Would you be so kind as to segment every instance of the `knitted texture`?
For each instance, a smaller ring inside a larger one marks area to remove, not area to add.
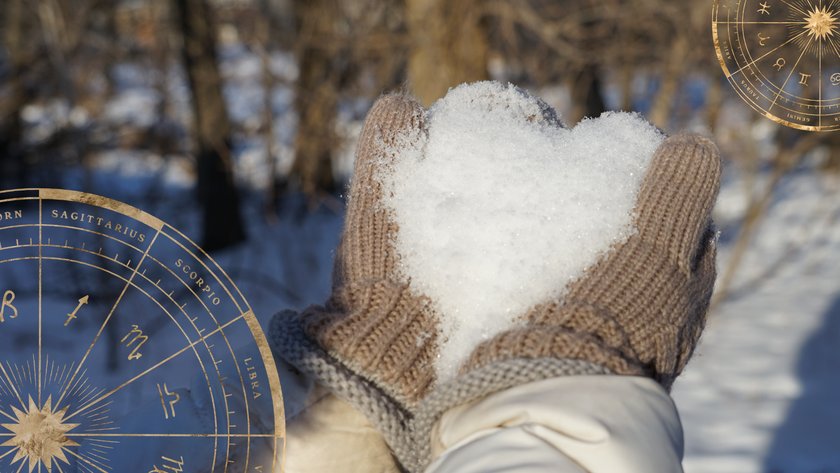
[[[381,202],[381,188],[377,176],[395,157],[395,149],[414,131],[423,130],[424,109],[407,95],[386,95],[378,100],[367,117],[358,145],[343,234],[337,251],[333,279],[333,292],[325,306],[311,306],[302,313],[300,320],[304,333],[331,357],[376,386],[403,406],[415,405],[428,390],[434,378],[434,363],[438,329],[428,299],[414,292],[396,274],[396,252],[394,245],[398,229],[390,212]],[[286,348],[278,347],[281,354]]]
[[[716,146],[707,139],[692,135],[679,135],[667,139],[656,151],[642,184],[635,208],[635,233],[625,242],[615,247],[571,285],[563,301],[553,301],[536,306],[525,314],[526,326],[507,331],[479,345],[461,371],[465,373],[511,358],[562,358],[583,360],[606,367],[616,374],[650,376],[668,390],[687,362],[702,332],[715,278],[715,234],[710,215],[719,187],[721,165]]]
[[[292,311],[286,311],[275,315],[270,324],[268,336],[273,346],[281,352],[284,360],[300,371],[315,375],[320,383],[328,387],[334,394],[348,402],[371,422],[382,435],[396,457],[410,463],[416,456],[416,448],[411,439],[411,416],[404,408],[367,379],[352,371],[345,365],[328,354],[304,334],[300,315]]]

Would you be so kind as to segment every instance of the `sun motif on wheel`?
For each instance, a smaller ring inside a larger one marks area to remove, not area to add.
[[[806,18],[806,23],[805,28],[810,36],[814,39],[821,41],[825,40],[834,35],[836,28],[836,21],[835,12],[829,10],[825,7],[819,8],[814,6]]]
[[[53,462],[57,459],[69,464],[65,451],[68,447],[76,447],[80,445],[66,436],[67,433],[81,424],[64,423],[64,418],[67,408],[56,411],[52,409],[52,397],[48,398],[43,406],[39,407],[30,396],[28,403],[28,407],[22,411],[13,406],[11,407],[16,419],[16,423],[2,423],[2,427],[7,429],[15,436],[0,445],[14,448],[15,455],[12,460],[12,464],[24,459],[28,464],[29,473],[33,471],[40,462],[45,466],[48,472],[52,472]]]

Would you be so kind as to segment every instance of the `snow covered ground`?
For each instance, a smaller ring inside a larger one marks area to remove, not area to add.
[[[806,165],[784,180],[777,191],[770,212],[750,246],[728,298],[714,312],[694,358],[672,392],[684,420],[687,473],[821,473],[840,472],[840,286],[840,180],[821,175]],[[274,222],[264,220],[259,198],[250,197],[244,202],[250,242],[215,256],[250,301],[264,325],[277,310],[323,301],[329,289],[333,250],[337,242],[343,216],[341,201],[325,202],[310,213],[300,213],[301,203],[287,199]],[[197,239],[198,210],[188,203],[192,176],[187,157],[161,157],[142,152],[119,150],[102,153],[91,161],[99,165],[91,177],[70,169],[65,175],[65,186],[96,192],[140,206]],[[229,85],[226,92],[236,122],[248,131],[250,117],[259,116],[262,96],[253,57],[241,52],[222,55]],[[110,109],[110,120],[147,122],[157,100],[151,82],[135,80],[139,71],[126,70],[126,78]],[[726,267],[746,197],[741,178],[728,168],[716,215],[722,230],[719,269]],[[239,141],[236,170],[244,186],[256,191],[265,187],[265,159],[259,137],[251,136]],[[291,94],[282,84],[272,94],[280,173],[288,167],[295,121],[290,110]],[[33,131],[48,133],[56,117],[66,115],[63,121],[86,120],[74,111],[56,113],[35,105],[26,112]],[[346,174],[355,136],[360,129],[356,103],[341,113],[338,128],[348,135],[340,173]],[[282,71],[294,66],[285,56],[278,56],[271,65]],[[177,108],[183,109],[183,87],[172,86]]]
[[[768,217],[749,248],[730,297],[711,314],[709,324],[694,358],[672,392],[683,417],[686,439],[686,471],[690,473],[753,473],[827,473],[840,471],[840,340],[840,203],[837,178],[821,177],[806,169],[784,180]],[[743,193],[737,178],[724,186],[717,210],[722,220],[742,207]],[[731,243],[724,234],[719,269],[727,265]]]

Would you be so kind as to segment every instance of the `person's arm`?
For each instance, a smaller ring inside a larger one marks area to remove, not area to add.
[[[286,422],[286,451],[290,453],[286,457],[283,471],[287,473],[315,473],[339,471],[343,473],[397,473],[399,470],[382,436],[361,413],[306,375],[296,370],[280,358],[275,357],[282,384]]]
[[[510,472],[615,473],[682,472],[681,463],[683,449],[681,424],[673,402],[661,386],[648,378],[623,376],[568,376],[529,383],[497,393],[473,403],[455,408],[445,413],[432,430],[432,462],[425,473],[495,473]]]

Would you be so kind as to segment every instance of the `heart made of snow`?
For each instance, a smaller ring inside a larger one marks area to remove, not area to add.
[[[435,367],[439,383],[452,378],[473,349],[481,342],[516,325],[529,308],[546,301],[562,298],[568,286],[610,248],[633,235],[633,210],[641,182],[653,153],[665,137],[635,113],[607,113],[596,119],[586,119],[570,130],[562,127],[542,101],[513,86],[492,82],[482,82],[456,87],[429,109],[426,119],[427,133],[410,133],[394,151],[396,161],[381,168],[385,206],[391,209],[399,229],[395,244],[399,259],[400,276],[411,283],[413,290],[430,297],[440,318],[440,353]]]

